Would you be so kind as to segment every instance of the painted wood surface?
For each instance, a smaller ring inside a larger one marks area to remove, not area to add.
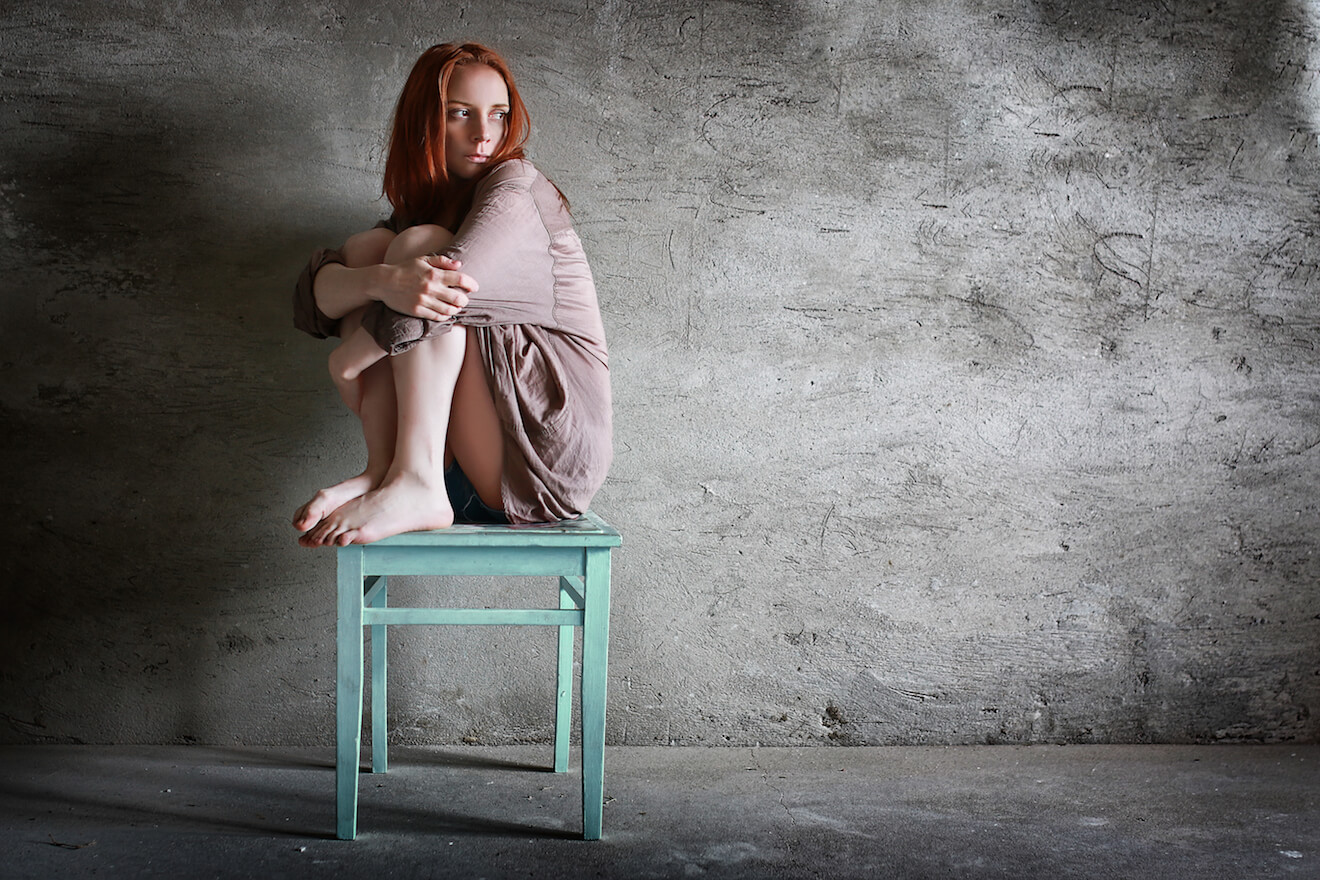
[[[585,840],[599,840],[602,835],[610,598],[610,553],[622,541],[616,530],[589,512],[590,529],[571,524],[538,532],[511,526],[494,526],[415,533],[403,541],[386,539],[369,545],[353,545],[337,549],[336,811],[336,837],[352,841],[357,835],[363,687],[364,633],[371,631],[371,692],[372,772],[388,771],[388,625],[470,626],[477,625],[557,626],[553,771],[567,772],[572,713],[574,628],[582,629],[581,708],[582,833]],[[422,608],[390,606],[387,579],[396,574],[447,574],[475,569],[483,573],[518,577],[531,572],[558,575],[559,609]],[[577,560],[564,558],[569,547],[544,545],[544,531],[556,531],[561,539],[577,541]],[[473,554],[483,555],[489,564],[473,566]],[[395,547],[401,543],[411,550],[404,556]]]

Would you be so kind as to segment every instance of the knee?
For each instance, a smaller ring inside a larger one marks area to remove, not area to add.
[[[355,381],[367,365],[360,362],[358,352],[351,342],[345,340],[330,353],[328,360],[328,369],[333,380],[338,384]]]
[[[379,227],[352,236],[346,241],[341,250],[347,266],[357,268],[385,263],[388,250],[396,235],[388,229]]]
[[[447,247],[453,241],[453,235],[444,227],[433,224],[423,224],[406,229],[394,237],[385,256],[385,262],[395,262],[435,253]]]
[[[328,358],[327,365],[332,379],[338,384],[350,381],[355,377],[350,374],[350,365],[343,350],[344,346],[342,344],[332,351]]]
[[[341,341],[346,341],[362,324],[363,319],[369,306],[362,306],[347,313],[340,319],[339,334]]]

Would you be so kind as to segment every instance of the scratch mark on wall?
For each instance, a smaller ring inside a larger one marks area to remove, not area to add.
[[[1149,319],[1153,301],[1158,298],[1158,294],[1152,294],[1152,284],[1154,269],[1157,224],[1158,220],[1159,190],[1157,186],[1152,194],[1151,223],[1145,273],[1145,289],[1144,318]]]
[[[825,542],[825,538],[828,531],[828,525],[831,518],[834,514],[836,510],[836,505],[832,503],[829,508],[822,521],[819,533],[819,545],[823,550]]]

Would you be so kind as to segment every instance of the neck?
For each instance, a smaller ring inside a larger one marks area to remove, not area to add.
[[[465,203],[469,200],[474,189],[477,179],[457,179],[451,178],[448,187],[447,201],[455,203]]]
[[[432,222],[436,222],[455,233],[470,208],[472,193],[475,187],[476,180],[451,179],[445,193],[438,217],[432,218]]]

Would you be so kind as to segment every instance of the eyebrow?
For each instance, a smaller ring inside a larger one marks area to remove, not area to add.
[[[467,107],[474,107],[478,105],[458,100],[450,99],[446,102],[450,105],[459,105]],[[494,108],[499,108],[508,109],[510,105],[502,103],[490,105]]]

